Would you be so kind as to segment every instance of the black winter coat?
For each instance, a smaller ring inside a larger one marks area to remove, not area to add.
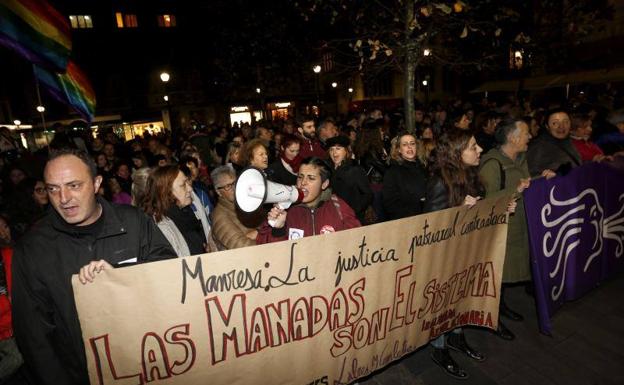
[[[297,176],[293,174],[287,170],[282,162],[281,158],[278,158],[272,163],[267,168],[266,172],[268,179],[274,182],[286,185],[296,185]]]
[[[427,178],[425,170],[420,161],[417,160],[412,162],[408,161],[399,162],[393,162],[390,167],[386,172],[384,176],[382,193],[383,197],[383,206],[387,219],[392,220],[421,214],[423,209],[423,204],[425,200]]]
[[[351,161],[345,161],[342,165],[335,169],[332,176],[330,185],[334,193],[346,202],[354,211],[360,223],[365,224],[365,212],[367,207],[371,205],[373,198],[373,193],[368,179],[363,169]]]
[[[360,165],[364,170],[368,178],[371,183],[380,184],[383,182],[383,178],[388,167],[382,159],[382,156],[374,153],[372,151],[365,154],[359,161]]]
[[[426,194],[426,198],[424,208],[424,213],[432,212],[449,208],[449,201],[448,190],[442,180],[439,176],[432,176],[427,183]]]
[[[30,230],[15,247],[13,262],[13,316],[15,336],[30,372],[35,375],[37,384],[85,384],[89,383],[84,347],[71,282],[71,276],[78,273],[80,268],[96,260],[103,259],[114,265],[135,257],[139,263],[175,257],[175,253],[168,242],[152,220],[135,207],[111,204],[103,200],[99,200],[103,210],[97,235],[81,232],[79,227],[68,224],[51,208],[45,217]],[[124,298],[111,298],[113,302]]]
[[[451,207],[449,203],[449,194],[448,189],[439,175],[433,175],[428,179],[426,190],[426,198],[424,208],[424,212],[431,212],[445,209]],[[479,190],[478,195],[483,196],[485,195],[485,191],[481,186],[476,190]]]
[[[527,159],[530,175],[535,176],[540,175],[546,168],[559,173],[581,165],[582,161],[580,155],[572,143],[570,138],[563,139],[558,139],[554,137],[548,132],[544,132],[530,143],[527,153]]]

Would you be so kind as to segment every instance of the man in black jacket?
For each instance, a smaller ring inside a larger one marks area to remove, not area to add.
[[[96,175],[95,163],[86,153],[76,150],[60,150],[52,155],[45,168],[44,177],[50,201],[53,209],[25,235],[15,249],[13,261],[13,318],[15,335],[26,364],[38,384],[78,384],[89,383],[84,347],[71,284],[71,276],[78,273],[80,281],[84,284],[93,280],[99,271],[128,263],[137,263],[165,259],[176,255],[162,234],[144,213],[133,207],[113,205],[95,196],[103,177]]]

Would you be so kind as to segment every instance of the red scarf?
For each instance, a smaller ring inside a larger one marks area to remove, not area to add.
[[[300,155],[298,155],[294,158],[291,160],[287,159],[284,153],[282,152],[280,157],[283,162],[290,166],[291,170],[288,171],[290,171],[294,174],[296,175],[303,160]]]

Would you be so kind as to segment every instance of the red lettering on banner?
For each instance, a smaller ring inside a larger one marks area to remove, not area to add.
[[[416,311],[414,310],[415,294],[415,286],[416,282],[412,282],[410,285],[408,294],[408,298],[409,300],[407,304],[407,309],[405,323],[407,325],[413,323],[416,317]]]
[[[353,323],[362,317],[365,307],[365,303],[363,295],[361,293],[365,288],[365,278],[362,278],[349,287],[349,295],[354,305],[354,310],[349,314],[348,319],[348,323]]]
[[[453,294],[450,301],[451,304],[455,304],[464,297],[463,293],[463,289],[466,284],[467,270],[464,270],[458,274],[454,276],[453,283],[454,281],[454,287]]]
[[[348,315],[349,313],[348,306],[348,302],[343,290],[339,287],[334,293],[331,300],[330,319],[330,329],[333,330],[337,328],[341,327],[347,324]]]
[[[403,281],[411,276],[412,270],[412,266],[410,265],[396,272],[394,296],[394,302],[393,307],[390,327],[390,331],[391,331],[404,325],[404,316],[406,312],[407,307],[405,303],[405,293],[403,289],[406,286],[402,286]]]
[[[321,332],[324,329],[328,322],[329,306],[328,300],[321,296],[313,296],[310,301],[311,305],[311,316],[312,324],[311,335],[314,336]]]
[[[456,303],[460,300],[469,296],[478,297],[488,296],[496,298],[496,293],[493,263],[489,262],[485,263],[477,263],[458,273],[452,275],[446,282],[438,283],[437,279],[433,279],[426,284],[423,290],[424,305],[420,307],[417,313],[417,318],[421,319],[429,313],[434,314]],[[427,325],[423,323],[423,328]]]
[[[196,353],[196,349],[192,339],[188,338],[190,334],[190,324],[183,324],[172,327],[166,331],[164,336],[166,342],[172,345],[178,345],[184,348],[183,360],[174,360],[172,364],[169,368],[170,372],[174,375],[179,375],[184,373],[191,369],[195,361]]]
[[[119,384],[138,385],[144,384],[144,380],[142,374],[140,373],[128,375],[119,375],[116,370],[111,355],[109,339],[109,334],[103,335],[89,339],[91,349],[94,355],[96,371],[98,379],[100,385],[104,385],[104,372],[110,373],[115,382]]]
[[[228,346],[233,345],[236,357],[257,352],[270,346],[274,347],[312,337],[320,333],[327,325],[333,331],[345,328],[345,333],[351,335],[353,325],[361,319],[365,309],[365,300],[363,292],[366,286],[365,278],[361,278],[349,287],[347,296],[342,288],[335,289],[330,301],[323,296],[300,297],[291,305],[290,298],[250,310],[251,319],[247,319],[246,297],[242,294],[234,295],[229,304],[221,304],[219,297],[212,297],[205,300],[213,365],[228,359]],[[380,328],[379,324],[386,325],[388,309],[384,308],[381,319],[376,315],[375,328]],[[366,327],[366,334],[365,342],[369,340],[371,325],[367,319],[367,326],[359,325],[360,328]],[[376,331],[375,335],[385,336],[385,331]],[[364,331],[358,329],[359,336],[363,338]],[[352,341],[346,343],[346,349],[350,348]]]
[[[149,332],[143,336],[141,346],[141,373],[120,376],[115,369],[110,349],[109,334],[89,339],[91,350],[94,354],[97,377],[100,385],[105,383],[104,378],[110,374],[116,384],[142,384],[159,379],[164,379],[187,372],[194,365],[196,354],[195,345],[189,337],[190,333],[190,324],[182,324],[171,327],[164,334],[164,341],[157,333]],[[167,349],[167,345],[178,346],[184,349],[183,354],[171,354]],[[174,362],[169,365],[172,357]]]
[[[291,331],[293,340],[301,340],[310,337],[312,328],[310,316],[310,307],[307,300],[303,297],[300,297],[295,303],[293,307],[291,319],[292,319],[292,324]]]
[[[481,294],[485,296],[496,298],[496,289],[494,283],[494,270],[492,262],[485,262],[481,275],[481,283],[482,281],[481,290]]]
[[[290,299],[286,299],[278,303],[277,306],[273,303],[266,306],[267,316],[270,327],[271,346],[274,347],[290,342],[290,333],[288,332],[290,323]]]
[[[337,357],[347,352],[352,347],[359,349],[372,344],[380,340],[385,339],[387,331],[389,308],[382,308],[371,315],[370,321],[366,318],[362,318],[353,325],[348,325],[334,331],[333,336],[335,341],[330,349],[330,353],[333,357]]]
[[[465,296],[471,295],[474,296],[479,296],[481,269],[481,263],[470,266],[468,270],[468,274],[467,283],[466,287],[464,291]]]
[[[334,342],[330,348],[330,352],[333,357],[337,357],[347,352],[351,348],[352,344],[351,329],[351,324],[342,328],[335,330],[333,335],[334,337]]]
[[[159,379],[165,379],[171,377],[171,374],[169,368],[169,364],[164,342],[156,333],[149,332],[144,335],[141,348],[142,352],[142,363],[143,371],[146,381],[149,382]]]
[[[252,314],[251,329],[250,327],[251,333],[249,339],[250,344],[248,350],[248,352],[252,353],[257,352],[267,347],[270,343],[269,330],[268,331],[266,316],[262,308],[256,308]]]
[[[371,335],[370,340],[374,342],[386,338],[387,322],[387,317],[389,308],[383,308],[372,314],[371,320]]]
[[[232,300],[228,309],[227,315],[225,314],[217,296],[208,298],[205,301],[210,339],[211,359],[213,365],[226,359],[227,353],[228,342],[233,340],[236,358],[237,357],[247,354],[248,338],[246,319],[246,296],[243,294],[238,294],[233,296]],[[214,335],[216,331],[221,331],[221,336]]]
[[[362,318],[354,325],[353,330],[353,337],[354,335],[353,343],[355,349],[360,349],[367,345],[369,340],[370,334],[370,323],[366,318]]]

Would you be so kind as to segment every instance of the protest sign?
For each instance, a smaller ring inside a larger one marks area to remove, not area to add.
[[[567,301],[578,299],[605,279],[624,268],[624,182],[624,158],[618,157],[614,162],[590,163],[573,170],[567,175],[549,180],[535,180],[524,196],[532,255],[532,265],[540,331],[546,334],[552,334],[551,316]]]
[[[500,287],[507,230],[507,197],[483,201],[470,208],[466,206],[330,234],[141,265],[101,272],[92,284],[81,285],[75,276],[72,281],[83,334],[91,384],[138,384],[148,382],[168,384],[345,384],[367,375],[427,343],[432,338],[463,324],[497,328]]]

